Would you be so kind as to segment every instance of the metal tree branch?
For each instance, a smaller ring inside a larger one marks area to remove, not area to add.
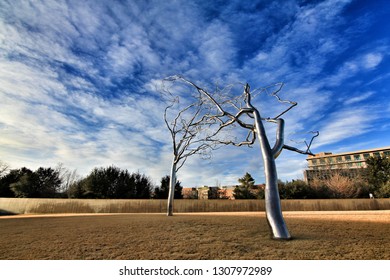
[[[284,120],[279,118],[280,119],[266,119],[267,122],[272,122],[277,124],[276,140],[273,149],[272,147],[272,152],[274,156],[275,159],[279,156],[283,149],[284,149],[307,155],[313,155],[310,150],[310,147],[315,137],[319,135],[318,131],[314,132],[310,132],[314,134],[311,139],[309,143],[309,145],[305,140],[304,142],[306,146],[306,150],[304,151],[294,147],[284,144]]]
[[[310,155],[315,155],[311,152],[310,148],[312,144],[314,139],[319,136],[319,131],[311,131],[307,133],[311,133],[313,135],[310,140],[309,143],[305,140],[300,142],[292,140],[290,141],[293,141],[299,144],[299,143],[303,143],[306,145],[306,149],[305,151],[298,149],[297,148],[286,145],[284,145],[284,148],[289,150],[297,152],[301,154]]]
[[[273,92],[269,95],[276,97],[279,103],[286,103],[290,104],[290,107],[289,107],[285,110],[279,114],[275,117],[272,119],[277,119],[281,117],[283,115],[289,111],[294,107],[297,106],[297,102],[288,100],[282,100],[278,94],[282,89],[284,85],[284,83],[278,83],[280,84],[275,84],[279,86],[279,88],[275,91]],[[268,92],[268,88],[266,88],[267,93]]]

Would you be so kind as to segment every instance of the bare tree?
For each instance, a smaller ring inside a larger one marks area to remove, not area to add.
[[[212,139],[216,136],[216,132],[212,132],[211,128],[215,123],[215,119],[210,116],[209,108],[205,102],[207,100],[198,92],[190,88],[190,92],[186,91],[186,88],[181,87],[177,87],[172,90],[173,83],[169,88],[166,82],[173,81],[172,79],[163,80],[163,85],[162,90],[169,105],[165,108],[164,115],[164,119],[172,140],[173,157],[171,166],[167,210],[167,215],[172,217],[173,213],[174,192],[177,179],[177,173],[183,166],[189,157],[193,155],[198,154],[206,158],[210,156],[210,151],[216,148],[216,142]],[[182,92],[182,95],[178,94],[173,94],[172,91]]]
[[[314,176],[314,177],[311,183],[311,186],[317,189],[325,188],[328,195],[332,198],[356,198],[365,193],[366,187],[362,175],[357,173],[353,175],[346,173],[341,169],[332,169],[328,166],[326,169],[320,170],[327,175],[325,176]],[[365,195],[368,196],[368,193]]]
[[[224,144],[231,144],[236,146],[253,145],[258,138],[262,155],[266,183],[265,192],[266,215],[274,239],[290,239],[291,237],[282,214],[279,194],[278,189],[278,180],[275,159],[279,156],[283,149],[294,151],[303,154],[312,154],[310,150],[310,146],[314,137],[318,136],[318,132],[316,132],[309,143],[306,143],[306,150],[302,150],[284,144],[284,129],[285,121],[280,117],[297,105],[296,102],[281,99],[278,94],[283,87],[282,83],[273,85],[278,88],[269,94],[275,97],[281,103],[287,103],[289,107],[274,117],[263,118],[258,110],[252,103],[252,95],[249,84],[245,84],[243,94],[238,98],[221,101],[219,101],[211,94],[190,81],[181,76],[172,76],[170,80],[179,80],[192,86],[196,89],[199,94],[205,97],[216,107],[218,114],[211,115],[207,116],[219,123],[219,129],[211,136],[207,140]],[[249,131],[245,140],[240,142],[230,140],[224,141],[212,138],[221,130],[235,124]],[[276,138],[275,145],[271,148],[263,122],[269,122],[277,125]],[[271,87],[261,89],[268,93]],[[234,112],[228,111],[233,109]]]
[[[4,162],[0,160],[0,179],[3,175],[7,175],[6,174],[9,169],[9,165]]]
[[[55,169],[58,173],[61,181],[61,185],[59,191],[61,193],[66,193],[69,195],[70,186],[80,179],[79,174],[78,176],[77,171],[75,168],[73,171],[65,167],[63,163],[58,163]]]

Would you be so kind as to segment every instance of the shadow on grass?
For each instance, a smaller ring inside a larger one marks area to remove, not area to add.
[[[0,216],[5,216],[14,215],[18,215],[16,213],[1,209],[0,210]]]

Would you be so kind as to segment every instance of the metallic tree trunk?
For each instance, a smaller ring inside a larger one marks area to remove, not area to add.
[[[266,134],[265,129],[258,111],[255,108],[253,112],[255,120],[255,125],[256,133],[259,139],[260,145],[264,166],[264,170],[266,182],[265,193],[265,202],[266,214],[267,220],[272,232],[273,238],[278,239],[291,239],[291,235],[290,235],[281,211],[281,206],[278,188],[278,180],[274,154],[269,144]]]
[[[175,189],[176,181],[176,174],[177,164],[175,161],[175,159],[173,159],[171,170],[169,185],[169,189],[167,207],[167,216],[173,216],[173,206]]]

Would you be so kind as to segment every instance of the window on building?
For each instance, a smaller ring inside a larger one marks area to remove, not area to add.
[[[373,152],[374,157],[380,157],[380,153],[379,152],[375,152],[374,154]]]
[[[336,158],[337,163],[338,162],[342,162],[343,161],[341,156],[340,156]]]
[[[361,156],[359,155],[354,155],[354,159],[357,160],[361,160]]]
[[[370,154],[368,153],[364,153],[363,155],[364,159],[368,159],[370,156]]]
[[[345,156],[345,160],[347,161],[351,161],[351,156],[349,155],[347,156]]]

